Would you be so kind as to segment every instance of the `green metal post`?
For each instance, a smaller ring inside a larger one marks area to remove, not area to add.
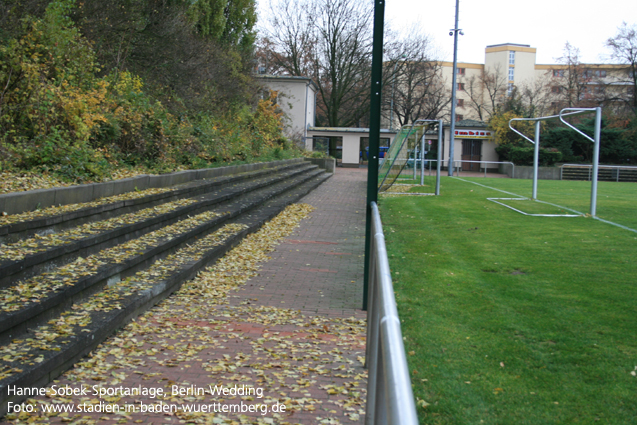
[[[377,202],[378,194],[378,174],[381,109],[381,84],[382,76],[384,16],[385,0],[375,0],[374,15],[374,24],[370,102],[370,127],[369,144],[368,167],[367,190],[366,223],[365,257],[364,274],[363,310],[367,310],[369,274],[369,267],[371,234],[371,225],[372,217],[371,202]]]

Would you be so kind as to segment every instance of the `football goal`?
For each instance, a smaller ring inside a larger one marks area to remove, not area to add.
[[[402,127],[379,165],[378,182],[378,191],[387,193],[413,195],[440,195],[440,177],[443,131],[443,120],[428,120],[422,119]],[[427,140],[427,135],[435,134],[436,126],[438,141]]]
[[[531,199],[525,197],[511,198],[487,198],[489,200],[526,215],[557,217],[555,216],[574,217],[585,215],[585,213],[556,204],[538,200],[538,180],[539,160],[540,138],[540,125],[542,121],[558,119],[568,127],[575,131],[594,144],[593,151],[593,160],[591,178],[591,187],[589,215],[596,218],[597,193],[601,126],[601,107],[594,108],[563,108],[558,115],[548,116],[536,118],[514,118],[509,121],[509,128],[517,134],[534,145],[532,191]],[[511,205],[513,200],[516,203],[529,200],[546,204],[568,211],[568,213],[550,214],[534,214],[525,212]],[[567,117],[591,113],[595,113],[595,124],[594,133],[592,137],[578,129],[566,120]],[[513,123],[518,121],[529,121],[534,123],[535,134],[533,139],[529,138],[514,127]]]

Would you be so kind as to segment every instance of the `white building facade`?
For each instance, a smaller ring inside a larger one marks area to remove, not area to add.
[[[286,115],[287,121],[284,130],[286,137],[303,145],[308,137],[308,129],[315,126],[316,98],[318,87],[309,77],[277,76],[260,75],[255,78],[260,82],[271,92],[277,92],[277,104]]]

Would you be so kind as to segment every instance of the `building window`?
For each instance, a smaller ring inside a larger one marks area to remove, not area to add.
[[[456,106],[458,107],[462,107],[460,108],[464,107],[464,99],[457,99],[457,103]]]
[[[509,51],[509,63],[510,65],[514,65],[515,63],[515,51]]]
[[[514,79],[514,67],[509,67],[509,70],[508,75],[509,81],[513,81]]]
[[[457,75],[465,75],[465,68],[457,68]]]
[[[553,77],[564,77],[564,70],[553,70]]]
[[[464,117],[462,117],[464,116],[460,114],[456,114],[456,122],[462,121]]]
[[[508,86],[507,91],[507,95],[509,96],[511,95],[513,91],[514,85],[513,83],[509,83]]]
[[[606,70],[593,70],[589,69],[584,71],[584,77],[589,78],[602,78],[606,77]]]
[[[459,91],[463,91],[465,90],[464,85],[464,83],[457,83],[457,90]]]
[[[552,86],[551,88],[551,92],[555,94],[557,94],[561,93],[561,87],[557,86]]]

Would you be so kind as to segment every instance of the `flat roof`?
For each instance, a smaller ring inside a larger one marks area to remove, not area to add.
[[[284,81],[293,82],[303,82],[305,83],[310,82],[317,91],[318,87],[312,78],[303,76],[289,76],[277,75],[261,74],[253,76],[255,79],[272,80]]]
[[[486,48],[494,47],[507,46],[512,46],[527,47],[531,47],[531,46],[527,44],[511,43],[500,43],[502,44],[488,45],[487,44]]]
[[[307,131],[328,132],[335,132],[356,133],[369,133],[370,129],[369,128],[335,127],[309,127]],[[380,130],[381,133],[390,133],[397,134],[399,130],[381,129]]]

